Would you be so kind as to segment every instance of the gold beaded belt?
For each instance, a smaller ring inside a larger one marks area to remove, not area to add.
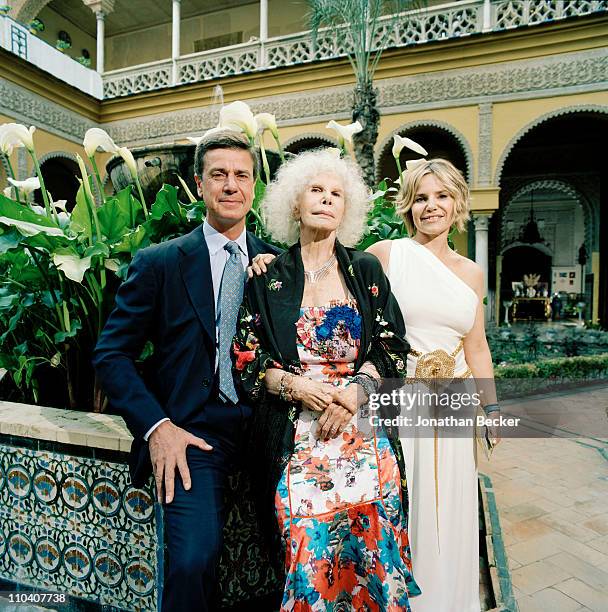
[[[461,339],[455,349],[449,355],[444,349],[438,349],[425,354],[410,347],[409,354],[417,358],[416,368],[414,378],[408,378],[405,382],[415,382],[421,379],[433,379],[437,378],[450,380],[456,377],[454,375],[456,362],[455,358],[459,352],[463,349],[464,338]],[[469,367],[467,370],[455,378],[467,378],[473,375]]]

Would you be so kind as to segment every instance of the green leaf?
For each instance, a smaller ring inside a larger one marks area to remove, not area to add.
[[[15,228],[20,233],[25,236],[34,236],[41,233],[51,236],[64,236],[63,232],[60,227],[47,217],[36,213],[24,205],[21,205],[0,194],[0,224]]]
[[[0,296],[0,310],[11,310],[13,306],[19,299],[19,295],[15,293],[7,295]]]
[[[100,255],[106,258],[110,256],[108,255],[110,254],[108,245],[102,242],[97,242],[92,246],[87,248],[84,252],[83,257],[92,257]]]
[[[266,184],[262,180],[258,178],[255,183],[254,190],[254,198],[252,208],[256,211],[258,211],[261,203],[264,197],[266,189]]]
[[[2,255],[8,251],[18,246],[21,242],[22,238],[18,231],[14,230],[9,230],[0,235],[0,255]]]
[[[112,245],[111,251],[113,255],[120,253],[129,253],[132,255],[142,247],[147,236],[146,230],[144,226],[138,226],[136,229],[124,235],[121,241],[117,244]]]
[[[173,185],[164,184],[161,189],[157,194],[156,199],[151,209],[151,219],[160,220],[165,214],[169,214],[174,217],[179,221],[185,220],[185,212],[181,204],[178,199],[178,191]]]
[[[103,206],[99,208],[97,212],[100,224],[101,232],[111,243],[118,242],[130,229],[137,216],[138,211],[141,210],[141,205],[132,195],[129,187],[120,191],[116,196],[109,198]]]
[[[83,186],[81,184],[76,196],[76,205],[72,211],[71,218],[70,227],[75,233],[80,234],[85,233],[88,237],[92,232],[92,221],[89,210],[87,205]]]
[[[15,330],[24,313],[24,307],[19,306],[15,314],[10,318],[9,323],[5,332],[0,337],[0,343],[4,342],[9,334]]]
[[[69,332],[65,331],[57,332],[54,335],[54,342],[59,343],[65,342],[67,338],[75,337],[81,328],[80,320],[76,319],[71,322],[71,328]]]

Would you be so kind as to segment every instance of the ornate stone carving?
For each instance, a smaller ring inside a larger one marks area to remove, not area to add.
[[[16,0],[12,3],[11,16],[18,21],[26,24],[33,20],[39,13],[51,0]]]
[[[489,220],[492,214],[484,213],[473,213],[473,222],[475,229],[476,234],[480,232],[487,232],[489,229]]]
[[[478,173],[477,183],[481,187],[489,187],[492,183],[492,169],[491,165],[492,143],[492,124],[493,120],[492,113],[492,103],[488,102],[479,104],[478,144],[479,148]]]
[[[608,50],[603,49],[537,59],[509,62],[501,65],[485,66],[377,81],[379,104],[384,113],[406,112],[413,104],[434,105],[440,102],[470,103],[471,99],[483,98],[483,103],[489,103],[496,99],[521,99],[533,92],[551,91],[557,88],[578,87],[597,84],[603,88],[608,70]],[[268,97],[261,101],[253,100],[251,105],[254,112],[272,111],[282,123],[321,121],[327,118],[350,118],[352,102],[352,87],[340,86],[331,89]],[[117,140],[135,145],[180,138],[217,124],[217,111],[204,108],[180,111],[104,124]]]
[[[605,83],[608,66],[608,52],[604,49],[592,51],[490,65],[472,68],[438,72],[382,81],[377,84],[380,93],[379,104],[383,108],[396,106],[462,100],[483,97],[492,102],[492,97],[578,86],[593,83]]]
[[[17,121],[33,125],[74,142],[81,142],[87,129],[99,125],[94,122],[49,100],[7,80],[0,78],[0,112],[12,117]]]
[[[42,167],[43,164],[51,159],[66,159],[71,161],[77,163],[76,155],[72,153],[63,151],[53,151],[42,155],[39,158],[39,163]]]

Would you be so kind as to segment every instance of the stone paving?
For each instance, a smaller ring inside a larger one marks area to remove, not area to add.
[[[502,440],[489,463],[484,457],[480,459],[479,470],[492,479],[511,575],[514,593],[520,612],[555,612],[608,611],[608,437],[603,426],[595,436],[581,437],[557,437]],[[525,402],[550,400],[562,412],[569,409],[573,418],[560,422],[563,431],[580,431],[581,418],[596,423],[608,420],[608,386],[542,396]],[[503,413],[516,413],[524,401],[502,402]]]

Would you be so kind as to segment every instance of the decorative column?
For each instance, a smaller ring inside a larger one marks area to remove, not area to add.
[[[482,32],[488,32],[492,30],[491,0],[484,0],[483,11],[483,21]]]
[[[488,294],[488,241],[489,219],[492,214],[482,213],[483,214],[475,213],[473,217],[473,221],[475,229],[475,262],[481,267],[483,274],[483,295],[488,297],[487,304],[484,310],[486,313],[486,319],[489,311],[490,302]]]
[[[181,0],[172,0],[172,84],[174,85],[178,84],[178,69],[177,62],[181,54],[180,39],[180,24]]]
[[[266,67],[266,51],[265,47],[268,36],[268,0],[260,0],[260,29],[259,33],[260,41],[260,63],[259,67]]]
[[[96,43],[97,41],[96,54],[97,55],[96,68],[97,72],[101,74],[104,72],[105,54],[104,44],[105,42],[105,14],[102,10],[96,13],[97,34]]]
[[[83,0],[83,3],[93,11],[96,17],[97,30],[96,47],[96,69],[98,73],[102,74],[105,69],[105,17],[113,11],[115,0]]]

